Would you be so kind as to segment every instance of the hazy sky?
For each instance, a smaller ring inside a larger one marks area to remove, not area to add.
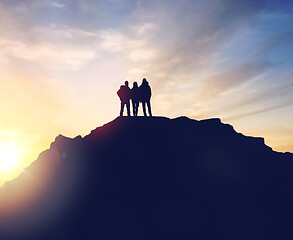
[[[59,133],[71,137],[88,134],[92,129],[114,119],[119,113],[119,100],[116,94],[119,87],[125,80],[141,82],[143,77],[147,78],[153,90],[152,105],[154,115],[172,117],[184,115],[196,119],[217,117],[234,126],[236,130],[247,135],[264,137],[267,144],[275,150],[293,152],[293,43],[293,3],[289,1],[261,0],[164,0],[160,1],[116,0],[13,0],[0,0],[0,92],[0,141],[14,141],[27,155],[23,160],[23,166],[35,159],[40,151],[45,150]]]

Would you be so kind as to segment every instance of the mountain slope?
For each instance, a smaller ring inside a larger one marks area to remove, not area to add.
[[[234,131],[233,127],[222,123],[218,118],[198,121],[182,117],[174,119],[159,117],[149,118],[139,117],[135,118],[119,117],[113,121],[92,131],[88,136],[71,139],[60,135],[51,145],[50,149],[42,153],[36,161],[18,178],[6,184],[0,194],[0,239],[165,239],[292,239],[291,227],[293,210],[292,203],[293,198],[292,183],[293,158],[291,153],[277,153],[264,144],[263,138],[248,137]]]

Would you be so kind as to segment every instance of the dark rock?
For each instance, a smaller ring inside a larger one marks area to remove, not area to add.
[[[292,163],[293,157],[291,153],[279,153],[266,146],[263,138],[248,137],[236,132],[231,125],[221,123],[221,119],[210,119],[198,121],[182,117],[171,119],[160,117],[147,118],[143,117],[120,117],[92,131],[89,135],[72,139],[59,135],[49,149],[42,153],[36,161],[18,178],[5,184],[0,194],[0,216],[6,213],[5,217],[0,217],[0,239],[181,239],[292,239],[293,191]],[[9,201],[18,185],[22,185],[22,193],[33,197],[24,204],[22,208],[15,204],[12,218],[5,210]]]

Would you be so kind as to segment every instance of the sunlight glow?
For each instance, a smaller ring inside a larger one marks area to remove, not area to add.
[[[17,168],[18,164],[17,164],[19,156],[18,150],[16,146],[12,143],[2,142],[0,142],[0,171],[6,171],[10,170],[14,168]]]

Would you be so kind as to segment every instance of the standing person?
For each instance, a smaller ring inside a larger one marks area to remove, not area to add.
[[[117,95],[119,96],[121,103],[120,116],[123,116],[124,107],[126,104],[127,111],[127,115],[130,116],[130,102],[131,94],[129,86],[128,81],[125,81],[125,85],[121,85],[119,90],[117,91]]]
[[[151,97],[151,89],[148,82],[147,82],[146,78],[144,78],[141,85],[140,84],[139,90],[140,100],[142,103],[144,116],[147,116],[146,111],[146,109],[145,105],[147,104],[149,115],[152,116],[150,101]]]
[[[138,112],[139,102],[139,90],[137,82],[134,82],[133,84],[133,88],[131,90],[131,96],[133,111],[133,115],[136,116],[137,116]]]

